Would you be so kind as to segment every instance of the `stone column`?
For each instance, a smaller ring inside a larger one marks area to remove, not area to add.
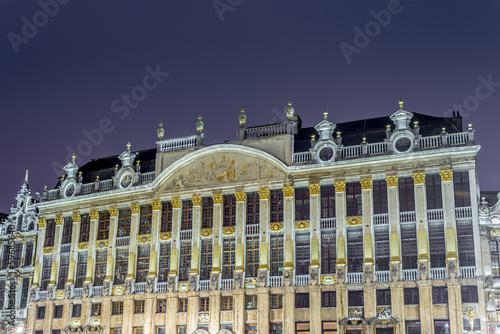
[[[367,319],[371,319],[376,317],[376,294],[375,287],[374,283],[366,283],[363,285],[364,297],[364,318]]]
[[[155,304],[155,299],[153,295],[149,295],[145,300],[144,325],[143,330],[144,328],[144,333],[155,333],[154,328],[154,320],[156,313],[154,308]]]
[[[294,241],[295,233],[294,223],[295,219],[294,194],[294,186],[289,186],[287,187],[283,187],[283,193],[284,197],[283,204],[284,208],[283,217],[284,218],[283,227],[285,235],[284,237],[285,241],[284,254],[284,265],[283,272],[286,276],[286,271],[293,271],[294,267]],[[293,283],[292,279],[290,284],[294,284]]]
[[[167,326],[166,327],[166,334],[177,334],[177,329],[175,325],[176,323],[176,319],[178,304],[178,300],[175,294],[176,293],[169,293],[169,295],[167,299],[166,322]]]
[[[81,218],[80,214],[78,212],[72,214],[72,220],[73,224],[72,229],[72,234],[70,254],[70,260],[68,268],[68,277],[65,285],[73,285],[74,283],[76,271],[77,251],[76,249],[79,241],[80,228],[80,224]],[[70,296],[65,296],[68,298]]]
[[[128,268],[127,273],[126,280],[134,280],[135,278],[136,258],[136,254],[138,235],[139,217],[140,213],[140,208],[139,204],[133,204],[130,206],[131,210],[131,221],[130,240],[129,251]]]
[[[434,323],[432,297],[432,286],[430,281],[426,280],[420,280],[416,281],[419,288],[420,311],[420,315],[421,329],[422,333],[434,333]],[[456,333],[455,331],[451,333]]]
[[[96,233],[98,222],[99,213],[95,209],[89,212],[91,220],[90,221],[89,241],[88,244],[88,252],[86,276],[84,283],[93,283],[94,263],[95,245],[96,237]]]
[[[235,192],[236,204],[236,219],[235,234],[236,238],[235,255],[235,285],[238,281],[237,279],[239,276],[241,284],[238,288],[243,288],[244,286],[243,274],[245,269],[245,246],[246,242],[245,238],[246,234],[245,228],[246,222],[246,193],[243,191],[239,192]]]
[[[347,286],[344,284],[338,284],[336,288],[336,306],[338,327],[339,333],[341,329],[339,325],[340,321],[348,316],[348,303]]]
[[[456,279],[452,279],[447,282],[448,294],[448,306],[450,323],[450,327],[451,333],[462,333],[463,331],[462,316],[463,318],[463,307],[461,301],[461,285]]]
[[[192,234],[192,242],[191,265],[190,276],[195,276],[194,277],[194,282],[196,282],[196,278],[199,273],[200,265],[200,246],[201,248],[200,230],[202,223],[202,200],[201,196],[192,196],[191,198],[193,205],[193,212],[192,219],[193,223]],[[196,284],[190,287],[192,290],[196,290]],[[190,282],[192,278],[191,277]]]
[[[345,181],[337,181],[339,182],[334,182],[336,199],[335,200],[336,215],[337,235],[337,262],[336,266],[337,270],[337,282],[343,283],[345,278],[347,261],[346,246],[345,226],[346,208],[345,185],[346,185]]]
[[[244,289],[234,289],[233,292],[234,305],[233,306],[233,333],[245,333],[245,298]]]
[[[372,203],[372,178],[368,178],[362,179],[360,181],[362,189],[362,220],[361,224],[364,232],[363,237],[363,247],[364,263],[363,261],[365,281],[368,282],[373,282],[374,280],[373,276],[375,271],[374,260],[374,247],[372,229],[372,216],[373,212]]]
[[[37,255],[36,260],[34,271],[32,284],[31,286],[32,288],[39,287],[40,283],[41,275],[41,271],[43,263],[43,246],[45,238],[45,234],[46,230],[45,228],[46,224],[46,218],[38,218],[38,225],[39,228],[38,233],[38,241],[36,245],[35,252],[38,256]]]
[[[269,292],[269,288],[257,288],[258,304],[257,314],[258,328],[259,333],[269,333],[270,329],[269,320],[270,299]]]
[[[295,333],[295,289],[293,286],[283,287],[283,333]]]
[[[418,261],[419,263],[423,263],[427,268],[430,268],[429,263],[429,247],[428,243],[427,222],[427,214],[425,180],[425,173],[413,173],[412,176],[414,181],[415,206],[417,225],[417,239]],[[427,277],[420,277],[424,279]]]
[[[404,283],[400,281],[396,282],[390,282],[391,296],[391,309],[393,317],[399,320],[400,326],[400,333],[406,333],[405,327],[404,294]]]
[[[210,319],[209,326],[209,332],[212,333],[216,333],[219,331],[220,327],[220,322],[221,300],[221,291],[219,290],[211,290],[210,292],[209,303],[210,301],[209,312]]]
[[[218,277],[221,272],[221,248],[222,238],[220,238],[221,234],[222,227],[223,213],[223,198],[222,194],[212,194],[213,202],[213,253],[213,257],[211,275],[216,275],[215,278],[218,282]],[[212,280],[214,279],[212,276]],[[212,285],[212,289],[214,288]]]
[[[472,210],[473,228],[473,238],[475,247],[474,248],[476,267],[478,277],[485,275],[484,269],[486,268],[485,263],[482,259],[481,240],[479,228],[480,224],[479,223],[478,210]],[[475,169],[470,169],[468,172],[469,176],[469,180],[471,199],[471,208],[478,208],[480,204],[476,195],[474,195],[478,193],[477,175]],[[479,265],[482,261],[483,265]]]
[[[390,248],[390,260],[391,272],[397,273],[397,275],[392,274],[392,279],[399,279],[401,268],[401,250],[399,228],[399,205],[398,182],[398,178],[397,174],[392,176],[386,176],[388,199],[389,226]]]
[[[322,334],[321,311],[321,294],[320,285],[314,285],[316,286],[311,286],[309,291],[310,295],[310,334]]]
[[[161,212],[162,204],[160,200],[154,200],[151,202],[152,208],[152,220],[151,237],[150,256],[149,269],[147,277],[148,293],[155,292],[155,288],[157,272],[158,260],[158,248],[161,219]],[[152,285],[153,289],[148,288]]]
[[[53,250],[53,259],[50,279],[49,286],[56,286],[57,282],[59,265],[59,258],[61,241],[62,235],[62,230],[61,232],[63,221],[63,216],[55,216],[55,230]],[[51,298],[55,298],[55,295],[49,297]]]
[[[320,184],[310,184],[308,188],[310,192],[310,220],[311,240],[311,244],[310,275],[310,279],[311,285],[318,284],[320,281],[319,273],[320,263],[320,212],[321,208],[320,197]]]
[[[174,278],[178,275],[179,263],[179,248],[180,244],[179,240],[180,236],[181,212],[182,202],[180,198],[173,198],[171,201],[173,210],[172,217],[172,232],[171,253],[170,266],[169,277],[174,277]]]
[[[454,270],[448,270],[448,273],[452,279],[458,276],[458,253],[457,238],[455,224],[455,209],[453,179],[453,170],[442,170],[438,173],[441,175],[442,189],[443,202],[445,225],[445,234],[446,256],[447,268],[450,268],[450,264]]]
[[[199,301],[199,297],[195,295],[195,292],[189,292],[188,302],[187,319],[187,331],[188,333],[192,333],[197,329],[198,325],[198,321]]]
[[[106,275],[104,281],[107,282],[113,281],[114,266],[114,262],[115,254],[114,254],[116,242],[116,233],[118,222],[118,207],[109,207],[110,219],[110,223],[108,243],[107,259],[106,268]]]
[[[25,266],[24,265],[26,253],[26,247],[27,239],[23,238],[22,241],[22,246],[23,244],[22,248],[21,259],[20,265],[21,263],[21,267]]]
[[[52,318],[54,308],[54,304],[52,303],[46,303],[45,306],[46,307],[45,314],[45,319],[43,322],[43,333],[52,333],[52,321],[50,321],[51,316]],[[82,313],[83,315],[83,311],[82,309]]]
[[[111,299],[107,298],[102,301],[101,320],[101,326],[103,327],[103,331],[102,334],[110,334],[111,315],[112,307],[112,303]]]
[[[122,333],[124,334],[128,334],[126,333],[132,334],[133,330],[132,321],[133,321],[134,307],[134,301],[131,295],[127,295],[123,297],[123,302]],[[175,305],[173,308],[174,312],[177,310]],[[172,334],[175,333],[172,330]],[[82,309],[82,313],[83,315],[83,311]],[[171,326],[174,327],[176,326]]]
[[[264,273],[266,279],[268,274],[269,268],[269,236],[270,215],[269,200],[270,192],[269,188],[265,188],[258,190],[260,200],[259,203],[259,219],[260,227],[259,225],[260,234],[259,257],[259,277]],[[264,286],[266,281],[262,282],[259,279],[259,285]]]

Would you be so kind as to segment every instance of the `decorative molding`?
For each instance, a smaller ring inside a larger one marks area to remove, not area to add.
[[[259,189],[258,192],[260,199],[261,200],[268,200],[270,195],[270,192],[269,188],[265,188],[263,189]]]
[[[109,245],[108,240],[100,240],[96,242],[96,247],[97,249],[101,249],[108,248]]]
[[[143,244],[152,242],[151,241],[151,234],[147,234],[145,235],[139,235],[137,241],[138,239],[138,244]]]
[[[283,187],[283,189],[282,190],[285,198],[289,197],[293,197],[294,195],[294,186],[289,186],[287,187]]]
[[[63,222],[63,217],[61,216],[56,216],[55,219],[56,226],[61,226]]]
[[[421,173],[413,173],[412,176],[414,180],[414,184],[425,184],[425,173],[423,172]]]
[[[311,184],[308,186],[310,193],[310,195],[319,195],[320,191],[320,184]]]
[[[337,279],[336,280],[336,275],[324,275],[323,277],[322,275],[320,280],[322,285],[331,285],[336,283]]]
[[[490,236],[500,237],[500,229],[491,229],[490,232]]]
[[[360,217],[351,217],[346,220],[347,227],[348,226],[361,226],[362,222],[362,218]]]
[[[372,189],[372,180],[371,178],[367,178],[365,179],[361,179],[360,181],[362,188],[362,190],[368,190]]]
[[[161,210],[162,206],[162,204],[161,200],[153,200],[151,203],[152,206],[152,210]]]
[[[49,247],[44,247],[43,249],[43,253],[44,255],[48,255],[53,254],[53,247],[51,246],[47,246]]]
[[[72,216],[72,219],[73,223],[77,223],[81,221],[80,220],[81,217],[79,213],[74,213],[70,216]]]
[[[71,327],[80,327],[81,325],[81,319],[79,318],[72,318],[71,323]]]
[[[221,194],[212,194],[213,204],[222,204],[223,199],[223,195]]]
[[[442,170],[438,172],[441,176],[441,180],[442,182],[451,181],[453,180],[453,170]]]
[[[113,286],[112,289],[112,295],[123,295],[124,293],[124,286],[122,285],[116,285],[118,286]]]
[[[297,231],[301,231],[308,230],[310,225],[308,221],[299,221],[295,223],[295,228]]]
[[[210,313],[200,313],[199,316],[198,321],[201,322],[209,322],[210,317],[209,314]]]
[[[336,181],[338,182],[334,182],[335,190],[337,192],[345,192],[345,188],[346,182],[344,181]]]
[[[116,217],[118,214],[118,208],[116,207],[109,207],[108,212],[109,210],[110,216],[111,217]]]
[[[245,279],[244,286],[246,288],[257,288],[258,286],[258,279],[256,278],[252,278],[248,279]]]
[[[244,202],[246,199],[246,195],[245,191],[241,191],[239,192],[235,192],[236,201],[239,202]]]
[[[91,210],[89,213],[91,220],[95,220],[98,219],[98,211],[96,210]]]
[[[277,233],[282,231],[283,229],[283,223],[280,222],[270,223],[270,232]]]
[[[171,200],[172,206],[174,209],[177,208],[181,208],[182,202],[183,201],[179,198],[174,198],[172,199]]]
[[[86,250],[87,250],[89,245],[88,246],[88,242],[79,242],[77,246],[77,250],[81,251]]]
[[[212,232],[213,233],[211,228],[205,228],[200,231],[200,237],[203,238],[210,238],[212,236]]]
[[[188,291],[189,289],[189,283],[187,282],[181,282],[179,283],[178,284],[178,291]]]
[[[171,238],[171,232],[162,232],[161,234],[160,232],[159,240],[162,241],[169,241]]]
[[[201,206],[202,201],[202,197],[200,196],[193,196],[192,195],[191,200],[193,204],[193,206]]]
[[[38,220],[38,224],[39,228],[44,228],[46,225],[46,219],[44,218],[39,218]]]
[[[235,231],[235,230],[234,226],[225,226],[227,227],[223,227],[223,235],[226,236],[230,236],[234,235]]]
[[[398,176],[396,175],[392,176],[386,176],[386,180],[388,188],[389,187],[397,187],[398,185]]]
[[[92,317],[91,318],[91,325],[94,326],[100,326],[101,322],[101,318],[99,317],[94,317],[96,316]]]
[[[140,208],[139,204],[135,203],[137,204],[131,204],[130,206],[131,212],[132,214],[136,214],[139,213]]]
[[[57,290],[56,293],[56,299],[61,300],[65,298],[65,290]]]

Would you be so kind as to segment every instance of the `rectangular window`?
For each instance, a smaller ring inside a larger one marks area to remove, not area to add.
[[[427,203],[427,210],[442,209],[443,207],[442,200],[441,177],[438,173],[433,175],[426,175],[425,178],[426,195]]]
[[[98,228],[97,240],[107,240],[109,237],[110,216],[110,215],[109,211],[104,211],[99,213]]]
[[[204,197],[202,200],[202,228],[212,228],[213,226],[213,198],[211,197]]]
[[[5,292],[5,286],[6,281],[4,280],[0,280],[0,299],[3,300],[4,300]],[[3,308],[3,303],[2,306]]]
[[[375,253],[375,262],[377,271],[388,271],[389,269],[390,254],[389,237],[389,225],[375,225],[374,228]]]
[[[363,233],[361,227],[356,227],[354,228],[349,228],[347,231],[347,245],[348,267],[348,272],[352,273],[357,272],[363,272]]]
[[[14,259],[14,263],[13,268],[18,268],[21,266],[21,262],[23,245],[20,241],[19,243],[15,243]]]
[[[388,213],[388,203],[387,188],[387,184],[386,180],[374,180],[372,184],[373,198],[373,214],[381,214]]]
[[[168,232],[172,231],[173,210],[173,208],[171,202],[163,202],[162,205],[161,227],[161,232]]]
[[[61,243],[62,245],[71,243],[72,231],[73,222],[71,217],[65,217],[64,220],[63,225],[62,238]]]
[[[346,199],[346,212],[347,217],[358,216],[362,215],[362,204],[361,187],[361,183],[347,183],[345,191]]]
[[[236,199],[234,195],[224,195],[223,214],[223,225],[224,227],[229,226],[235,226],[236,222]]]
[[[283,332],[282,323],[270,323],[270,334],[283,334]]]
[[[450,324],[449,320],[434,320],[434,327],[435,333],[449,333],[450,331]]]
[[[134,303],[134,312],[135,314],[139,314],[144,313],[145,305],[145,301],[143,300],[135,300]]]
[[[93,303],[91,307],[91,316],[101,316],[102,306],[102,304],[100,303]]]
[[[417,248],[416,223],[406,223],[404,224],[400,224],[401,234],[401,240],[402,262],[402,270],[411,269],[417,269],[417,261],[418,255]]]
[[[309,308],[309,293],[296,293],[295,296],[295,308]]]
[[[25,256],[24,261],[24,267],[26,267],[31,266],[32,262],[33,252],[33,243],[32,241],[28,241],[26,244]]]
[[[490,240],[490,246],[491,260],[492,274],[495,278],[500,276],[500,260],[498,242],[495,240]]]
[[[178,301],[178,312],[187,312],[188,308],[188,298],[179,298]]]
[[[178,325],[177,328],[177,333],[179,334],[183,334],[187,333],[187,326],[183,325]]]
[[[37,330],[36,329],[35,334],[43,334],[43,330]]]
[[[283,194],[282,190],[274,190],[270,191],[270,221],[271,223],[276,222],[283,222]]]
[[[114,283],[116,285],[124,284],[125,283],[125,279],[128,271],[128,263],[129,251],[128,247],[123,249],[117,249],[116,252],[115,270]]]
[[[284,257],[284,239],[283,234],[271,234],[270,237],[270,276],[281,276],[283,267]]]
[[[334,291],[323,291],[321,294],[321,301],[322,307],[336,307],[336,292]]]
[[[259,218],[260,198],[258,194],[259,193],[248,193],[247,196],[247,207],[246,224],[258,224],[259,222]]]
[[[51,271],[52,263],[52,255],[44,255],[43,257],[42,270],[41,284],[40,291],[46,291],[50,280]]]
[[[45,240],[44,247],[47,247],[54,246],[55,228],[55,220],[53,219],[49,219],[46,221],[46,225]]]
[[[448,304],[448,294],[447,287],[445,286],[436,286],[432,287],[432,294],[433,304]]]
[[[295,237],[295,244],[296,266],[296,275],[309,275],[310,255],[310,233],[297,233]]]
[[[179,274],[179,281],[187,281],[189,277],[189,274],[191,266],[191,247],[192,249],[191,241],[184,241],[180,243],[180,251]]]
[[[462,303],[478,303],[478,293],[477,286],[461,286],[461,293]]]
[[[141,283],[141,282],[145,282],[149,271],[150,245],[145,245],[147,246],[139,246],[138,249],[137,255],[136,278],[136,282]]]
[[[94,281],[94,286],[102,286],[106,275],[107,259],[107,255],[108,251],[106,250],[101,250],[96,252],[95,268]]]
[[[200,312],[205,311],[209,311],[209,297],[200,297],[199,300],[199,310]]]
[[[125,209],[120,209],[118,215],[117,237],[123,237],[130,236],[131,222],[131,211],[130,207]]]
[[[250,278],[258,276],[259,260],[259,236],[247,236],[246,239],[246,277]]]
[[[22,283],[21,299],[20,303],[20,307],[21,309],[26,307],[27,305],[29,290],[29,278],[25,277],[27,278],[23,278]],[[0,296],[3,296],[3,294],[0,289]],[[1,280],[0,282],[1,284]]]
[[[53,318],[56,319],[62,318],[63,314],[63,305],[55,305],[54,310],[54,314]]]
[[[407,305],[418,305],[419,303],[419,291],[418,287],[414,287],[416,288],[404,288],[404,304]]]
[[[181,230],[191,230],[192,228],[192,201],[190,200],[183,200],[182,203],[181,225]]]
[[[335,188],[332,184],[332,186],[321,186],[321,218],[333,218],[336,216],[335,199]]]
[[[258,325],[256,324],[246,324],[245,327],[245,334],[257,334],[258,332]]]
[[[415,211],[415,204],[414,185],[414,181],[412,177],[407,178],[399,178],[398,180],[399,196],[399,200],[400,212]]]
[[[167,299],[158,299],[157,301],[157,305],[156,312],[159,313],[166,313],[167,307]]]
[[[296,325],[296,334],[310,334],[310,323],[308,322],[297,322]]]
[[[469,175],[470,174],[466,171],[462,172],[454,172],[453,175],[454,190],[455,204],[456,207],[466,207],[471,206],[470,194]]]
[[[122,334],[122,329],[120,328],[112,328],[111,330],[111,334]]]
[[[310,215],[309,192],[308,188],[297,188],[299,189],[295,189],[295,220],[297,221],[304,220],[308,220],[310,219]]]
[[[52,329],[52,334],[61,334],[61,329]]]
[[[122,315],[123,313],[123,303],[122,301],[120,302],[113,302],[112,305],[112,315]]]
[[[235,267],[235,238],[223,238],[223,252],[222,257],[223,261],[222,266],[222,279],[232,279]]]
[[[86,277],[87,261],[87,251],[81,251],[77,253],[77,262],[76,275],[75,288],[82,288],[83,286],[84,281]]]
[[[221,310],[224,311],[232,310],[233,308],[233,297],[231,296],[222,296],[221,299]]]
[[[432,221],[428,222],[429,244],[429,249],[431,265],[432,268],[442,268],[446,267],[446,255],[445,242],[444,221]]]
[[[200,280],[206,280],[210,279],[210,273],[212,269],[212,249],[213,247],[211,238],[207,240],[202,240],[201,243],[201,247],[200,270]]]
[[[8,268],[9,264],[9,261],[10,247],[9,243],[4,243],[3,246],[2,267],[0,268],[4,269]]]
[[[142,205],[140,209],[139,233],[139,235],[151,234],[152,220],[152,205]]]
[[[245,308],[246,310],[250,310],[257,309],[258,296],[256,295],[246,295],[245,298]]]
[[[281,294],[271,294],[270,297],[270,308],[273,309],[282,309],[283,307],[283,295]]]
[[[364,305],[364,292],[361,290],[355,290],[351,291],[348,291],[348,306],[359,307],[365,306]]]
[[[143,327],[134,327],[133,330],[133,334],[144,334],[144,330]]]
[[[90,218],[89,214],[83,214],[81,216],[80,231],[79,242],[88,242],[89,240],[90,226]]]
[[[391,290],[389,289],[378,289],[376,290],[377,306],[390,306],[391,304]]]
[[[464,267],[471,266],[475,266],[476,264],[474,250],[474,239],[473,224],[472,219],[460,219],[456,221],[457,238],[458,254],[459,258],[460,266]]]
[[[81,317],[81,313],[82,305],[80,304],[73,304],[72,311],[72,317],[75,318],[79,318]]]
[[[170,270],[170,262],[171,248],[171,244],[169,243],[162,243],[161,242],[160,247],[159,267],[158,280],[161,282],[166,282],[168,277],[168,274]]]
[[[406,334],[421,334],[421,326],[420,321],[406,321]],[[442,332],[445,333],[447,332]]]
[[[60,289],[64,289],[66,281],[68,276],[68,272],[70,259],[70,254],[61,254],[60,257],[60,268],[59,266],[57,289],[62,290]]]
[[[334,274],[336,271],[336,230],[329,231],[321,231],[321,270],[323,274]]]

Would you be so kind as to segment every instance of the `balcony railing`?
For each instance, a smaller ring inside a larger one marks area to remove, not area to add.
[[[311,152],[300,152],[298,153],[294,153],[293,156],[293,163],[306,163],[312,160]]]
[[[409,211],[407,212],[401,212],[399,213],[400,223],[416,222],[416,212],[414,211]]]
[[[74,288],[73,290],[73,294],[74,298],[82,298],[83,294],[83,288]]]
[[[374,214],[373,217],[373,224],[375,225],[379,225],[388,224],[389,222],[389,217],[388,213],[385,213],[381,214]]]
[[[355,157],[361,155],[362,149],[361,150],[361,145],[355,145],[357,146],[353,146],[343,147],[341,150],[342,157],[346,158]]]
[[[56,189],[52,190],[48,190],[47,193],[47,198],[50,199],[54,199],[59,197],[59,189]]]
[[[246,128],[244,133],[245,139],[249,139],[265,137],[286,134],[288,133],[288,123],[281,123],[265,126]]]
[[[163,293],[168,291],[168,283],[166,282],[157,282],[156,287],[156,292],[159,293]]]
[[[248,224],[250,225],[246,225],[246,235],[258,235],[259,233],[259,224]]]
[[[354,284],[358,284],[363,283],[363,273],[347,273],[347,283]]]
[[[444,210],[442,209],[435,209],[431,210],[427,210],[427,220],[429,221],[433,221],[444,220]]]
[[[129,246],[130,241],[130,237],[128,236],[124,237],[120,237],[116,238],[116,242],[115,247],[124,247]]]
[[[92,289],[92,297],[96,297],[104,295],[103,294],[103,286],[93,286]]]
[[[60,248],[60,252],[61,254],[65,253],[69,253],[71,249],[71,244],[62,244]]]
[[[282,276],[270,276],[269,279],[269,287],[282,287],[283,285],[283,281]]]
[[[192,238],[192,230],[183,230],[185,231],[180,231],[180,240],[191,240]]]
[[[431,267],[430,272],[431,279],[443,279],[447,278],[447,272],[446,268],[432,268]]]
[[[180,138],[170,139],[172,140],[166,140],[160,143],[160,150],[161,152],[177,150],[196,146],[197,138],[196,134],[191,136],[188,136]]]
[[[447,141],[449,145],[457,145],[466,144],[469,140],[469,138],[468,133],[464,132],[460,132],[462,133],[456,133],[448,134]]]
[[[233,289],[234,285],[234,283],[233,279],[221,279],[221,289],[224,290],[228,290]]]
[[[442,145],[442,137],[439,135],[435,136],[425,137],[420,138],[420,140],[419,144],[420,148],[433,148],[438,147]]]
[[[390,271],[376,271],[375,274],[375,281],[378,282],[386,282],[390,281]]]
[[[104,191],[104,190],[108,190],[113,188],[113,179],[108,179],[110,180],[106,180],[100,181],[99,186],[99,190]]]
[[[472,216],[472,207],[458,207],[460,208],[455,208],[455,218],[459,219],[464,218],[471,218]]]
[[[199,280],[198,283],[198,290],[201,291],[206,291],[210,290],[210,280]]]
[[[152,172],[144,173],[140,174],[139,179],[139,181],[140,183],[151,182],[153,181],[155,176],[155,172],[154,171]]]
[[[460,277],[463,278],[473,278],[477,277],[477,269],[474,265],[473,267],[461,267],[459,268],[460,272]]]
[[[309,275],[295,275],[294,278],[294,285],[299,286],[304,286],[309,285]]]
[[[331,229],[336,228],[336,218],[321,218],[320,221],[320,228],[323,229]]]
[[[45,301],[47,298],[47,291],[39,291],[38,296],[39,296],[39,300],[41,301]]]
[[[413,281],[418,279],[418,269],[405,269],[403,270],[402,271],[402,277],[404,281]]]
[[[368,144],[367,147],[367,153],[370,154],[379,154],[387,152],[387,143],[383,142],[384,143],[376,143]]]
[[[81,189],[81,193],[84,194],[90,193],[94,191],[95,187],[94,183],[88,183],[86,184],[82,184]]]
[[[139,283],[135,283],[134,286],[134,292],[137,293],[146,293],[146,282],[141,282]]]

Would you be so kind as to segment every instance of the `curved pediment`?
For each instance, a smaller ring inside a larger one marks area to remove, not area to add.
[[[282,162],[273,156],[257,149],[239,145],[223,144],[212,146],[195,151],[183,157],[168,167],[158,176],[154,182],[153,187],[161,191],[170,191],[199,188],[208,188],[222,185],[239,184],[247,182],[254,182],[260,180],[268,180],[272,179],[281,180],[286,177],[287,166]]]

